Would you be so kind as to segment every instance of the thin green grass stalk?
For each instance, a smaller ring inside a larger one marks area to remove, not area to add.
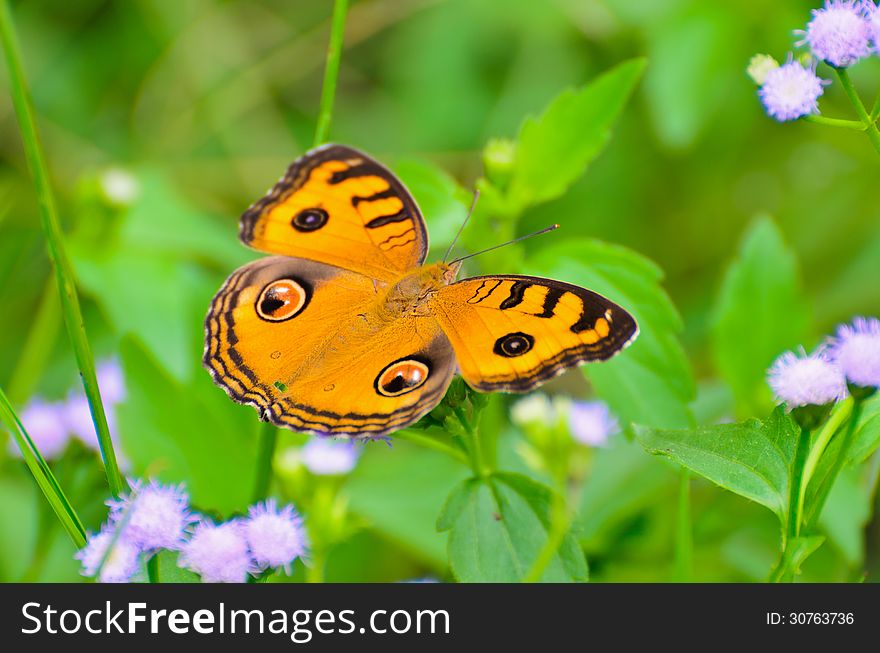
[[[880,153],[880,131],[868,113],[860,97],[856,91],[845,68],[834,68],[836,73],[846,94],[853,105],[860,119],[867,129],[866,132],[878,153]]]
[[[691,476],[689,470],[682,467],[679,474],[679,487],[675,539],[675,568],[674,577],[677,582],[690,582],[693,577],[693,533],[690,485]]]
[[[86,334],[84,323],[75,285],[73,269],[65,248],[47,168],[34,117],[32,101],[23,68],[20,50],[7,0],[0,0],[0,35],[9,71],[10,90],[19,124],[25,155],[34,183],[39,205],[42,226],[46,239],[49,257],[52,263],[61,299],[62,312],[82,379],[96,431],[111,493],[116,497],[124,490],[125,484],[118,467],[97,382],[94,361]]]
[[[4,392],[0,388],[0,419],[5,423],[12,434],[32,475],[52,508],[55,514],[77,548],[82,548],[86,542],[86,532],[77,514],[48,465],[27,433]]]
[[[338,78],[348,5],[348,0],[335,0],[332,20],[331,33],[328,47],[319,113],[314,141],[314,146],[318,146],[327,141],[331,120]]]
[[[347,0],[336,0],[334,5],[330,38],[328,47],[319,113],[314,140],[314,147],[326,142],[329,131],[338,78],[348,4]],[[272,464],[277,443],[277,428],[268,422],[260,431],[256,482],[254,496],[257,501],[267,497],[272,477]]]

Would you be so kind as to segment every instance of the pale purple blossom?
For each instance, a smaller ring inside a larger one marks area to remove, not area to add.
[[[275,499],[268,499],[249,508],[248,517],[243,523],[244,534],[254,562],[261,570],[273,567],[282,568],[289,574],[291,565],[296,558],[304,556],[306,551],[306,538],[301,518],[290,504],[278,509]]]
[[[39,398],[35,398],[28,402],[19,415],[20,420],[25,430],[44,459],[51,460],[59,458],[66,448],[70,438],[64,415],[64,404],[57,402],[48,402]],[[20,458],[22,454],[15,440],[10,440],[9,447],[10,454]]]
[[[125,400],[127,394],[125,382],[122,369],[117,359],[111,358],[99,362],[96,369],[96,375],[103,402],[106,404],[118,404]]]
[[[118,535],[112,526],[106,525],[100,532],[89,536],[85,547],[75,554],[75,558],[82,562],[82,575],[90,577],[96,577],[97,582],[108,583],[123,583],[130,582],[140,568],[140,549],[124,537]]]
[[[619,425],[617,420],[604,402],[598,401],[583,402],[579,401],[573,401],[570,407],[569,414],[569,427],[575,440],[585,445],[599,447],[606,445],[610,436],[619,431]]]
[[[360,452],[353,441],[347,440],[336,440],[324,437],[314,437],[300,450],[300,459],[304,466],[315,475],[342,475],[351,472],[356,465]]]
[[[236,519],[218,525],[206,520],[197,524],[189,541],[182,546],[177,565],[191,570],[200,575],[203,582],[216,582],[239,583],[246,582],[248,574],[258,572],[250,554],[241,521]]]
[[[864,7],[867,21],[868,21],[869,32],[873,46],[875,52],[880,53],[880,8],[872,2],[866,0]]]
[[[764,81],[758,92],[761,100],[769,116],[781,122],[794,120],[810,114],[819,114],[818,99],[823,93],[823,86],[829,82],[818,77],[813,67],[806,67],[797,61],[789,60],[784,64],[767,72]]]
[[[139,481],[131,481],[131,492],[122,498],[106,502],[110,509],[109,521],[121,527],[127,540],[145,552],[153,552],[161,549],[176,550],[182,546],[186,529],[195,519],[188,506],[188,495],[181,486],[163,485],[154,480],[146,485]]]
[[[799,355],[793,352],[787,352],[778,357],[768,371],[768,382],[775,395],[778,402],[787,404],[789,408],[793,408],[810,405],[825,405],[839,400],[845,397],[847,393],[845,378],[841,371],[827,356],[825,351],[821,349],[808,356],[802,349]]]
[[[836,67],[850,66],[870,54],[870,46],[871,30],[869,21],[865,15],[862,2],[855,0],[828,0],[822,8],[812,10],[812,18],[805,31],[798,31],[805,37],[797,45],[806,43],[814,56]]]
[[[874,318],[856,317],[852,323],[839,326],[835,336],[829,340],[828,354],[851,383],[858,386],[880,388],[880,320]]]

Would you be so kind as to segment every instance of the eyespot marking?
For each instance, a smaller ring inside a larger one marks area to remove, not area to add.
[[[393,397],[399,396],[415,390],[425,383],[430,373],[430,365],[426,359],[405,358],[392,363],[382,370],[376,378],[374,385],[376,392],[382,396]]]
[[[300,211],[291,219],[291,226],[298,231],[303,232],[310,232],[315,231],[323,227],[327,222],[329,218],[327,211],[321,208],[308,208]]]
[[[496,341],[493,349],[494,353],[500,356],[511,358],[520,356],[531,350],[534,345],[534,337],[528,334],[521,332],[514,332],[501,337]]]
[[[280,322],[290,319],[301,312],[307,305],[310,295],[301,283],[293,279],[286,278],[274,281],[268,284],[260,294],[256,302],[255,307],[257,314],[261,319],[272,322]],[[270,356],[275,359],[281,356],[280,352],[273,352]]]

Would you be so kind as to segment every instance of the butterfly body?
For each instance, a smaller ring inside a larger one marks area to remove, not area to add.
[[[205,364],[217,383],[236,401],[256,406],[262,418],[292,429],[329,435],[380,436],[411,424],[438,404],[456,371],[476,390],[525,392],[577,363],[608,358],[635,339],[637,324],[623,308],[588,290],[553,280],[511,275],[456,279],[461,264],[441,262],[425,265],[428,233],[414,200],[392,173],[361,152],[335,145],[314,150],[292,164],[280,182],[242,216],[240,236],[246,244],[272,254],[235,270],[214,298],[206,320]]]

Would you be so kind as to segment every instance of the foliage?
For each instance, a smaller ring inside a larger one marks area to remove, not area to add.
[[[59,220],[52,242],[70,256],[61,288],[78,290],[82,316],[60,308],[39,205],[23,156],[9,92],[0,95],[0,304],[0,386],[11,398],[5,416],[11,452],[24,446],[24,461],[0,448],[0,580],[76,581],[75,549],[106,517],[107,482],[101,460],[75,439],[57,459],[42,461],[14,420],[32,396],[61,401],[77,386],[84,355],[64,338],[64,318],[84,323],[95,357],[120,361],[127,397],[107,417],[126,475],[186,484],[195,509],[222,520],[242,514],[257,493],[267,434],[251,408],[233,404],[200,367],[204,315],[212,295],[232,270],[255,256],[236,241],[236,218],[314,139],[318,121],[331,140],[363,148],[391,166],[412,191],[427,218],[434,260],[452,243],[477,187],[482,195],[456,249],[460,256],[559,222],[561,229],[466,261],[466,275],[497,272],[542,275],[589,287],[630,310],[641,325],[637,342],[613,360],[568,373],[544,387],[551,408],[537,424],[512,419],[517,397],[477,395],[457,381],[432,415],[386,442],[359,443],[360,459],[351,474],[315,474],[301,460],[306,435],[278,431],[269,493],[302,511],[313,543],[313,565],[269,576],[268,581],[390,581],[429,576],[452,581],[764,581],[771,575],[822,582],[873,579],[880,568],[875,518],[880,398],[837,405],[835,428],[812,431],[806,477],[795,472],[800,430],[790,413],[775,407],[764,377],[775,356],[801,343],[812,349],[837,322],[880,312],[878,208],[873,190],[874,153],[859,132],[799,122],[781,126],[763,116],[744,68],[755,48],[784,54],[792,27],[806,21],[815,2],[717,4],[686,0],[656,4],[559,2],[349,2],[340,70],[323,80],[333,3],[222,3],[206,0],[182,12],[178,4],[81,3],[59,12],[45,2],[11,3]],[[606,401],[622,430],[599,448],[574,442],[561,398]],[[159,581],[197,581],[165,551],[157,560]],[[822,98],[823,114],[851,109],[844,87],[835,83]],[[860,63],[849,71],[859,91],[879,86],[880,70]],[[789,534],[793,508],[801,530]]]

